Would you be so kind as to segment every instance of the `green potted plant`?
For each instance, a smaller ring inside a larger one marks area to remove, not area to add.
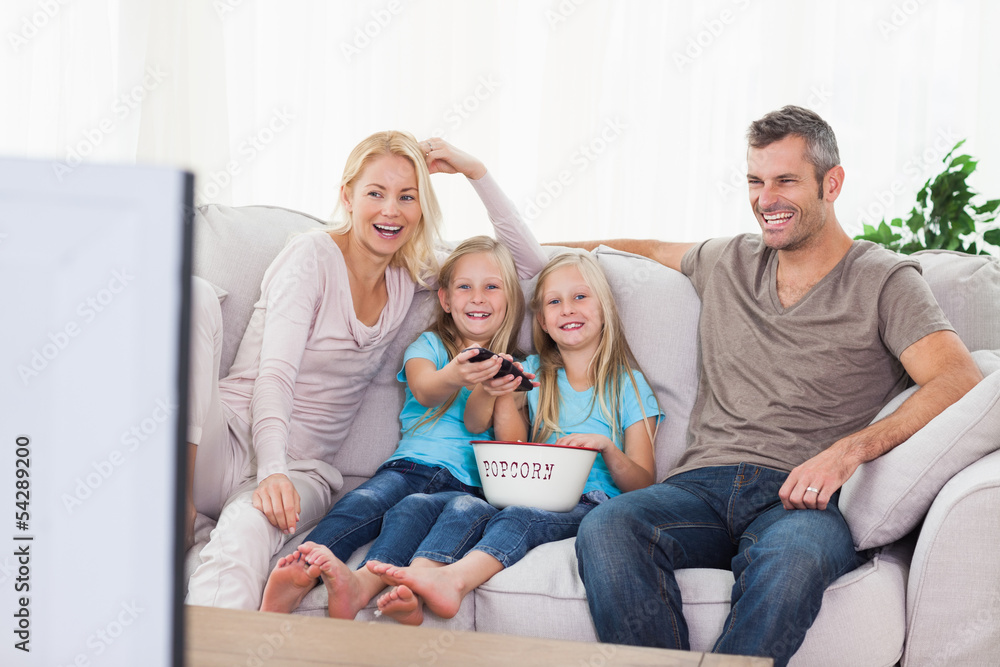
[[[968,186],[967,179],[976,169],[978,162],[968,155],[951,156],[965,142],[964,138],[956,144],[942,160],[947,165],[942,172],[927,181],[917,195],[917,201],[905,220],[897,217],[887,224],[884,220],[876,227],[864,223],[864,232],[854,238],[874,242],[906,255],[924,249],[947,249],[973,254],[1000,254],[1000,229],[993,224],[1000,213],[1000,199],[989,200],[978,206],[971,201],[979,195]],[[977,234],[977,224],[981,229],[989,227],[981,236]]]

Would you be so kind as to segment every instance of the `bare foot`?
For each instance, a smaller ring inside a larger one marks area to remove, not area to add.
[[[423,620],[423,606],[420,599],[405,584],[394,588],[380,596],[377,602],[379,611],[402,624],[413,625],[420,625]]]
[[[366,595],[357,576],[325,546],[307,542],[300,546],[300,550],[310,544],[309,552],[303,558],[318,569],[328,593],[328,616],[333,618],[353,620],[357,614],[370,600],[371,596]]]
[[[421,599],[427,608],[442,618],[452,618],[457,614],[466,591],[462,582],[451,574],[452,570],[449,566],[429,568],[417,567],[397,567],[370,560],[366,565],[371,572],[381,575],[381,580],[387,584],[406,588]]]
[[[290,613],[298,607],[308,592],[317,585],[321,569],[304,561],[302,548],[311,543],[306,542],[298,550],[280,559],[268,579],[263,594],[261,611]]]

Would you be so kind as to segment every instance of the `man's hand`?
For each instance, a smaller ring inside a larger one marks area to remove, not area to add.
[[[285,474],[277,473],[267,477],[261,482],[253,494],[252,503],[255,508],[263,512],[271,524],[287,534],[294,534],[300,513],[300,497],[290,479]]]
[[[890,415],[839,441],[793,470],[778,493],[785,509],[825,509],[830,498],[856,470],[861,463],[873,460],[905,441],[941,412],[963,396],[982,379],[982,375],[957,333],[945,330],[929,334],[906,348],[899,357],[910,378],[921,387]]]
[[[848,455],[839,442],[792,470],[779,492],[779,497],[785,510],[800,509],[814,509],[825,510],[831,497],[844,484],[860,465],[860,460]]]

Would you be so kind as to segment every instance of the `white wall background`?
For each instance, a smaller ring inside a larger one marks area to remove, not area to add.
[[[324,217],[332,211],[343,163],[352,146],[376,129],[407,129],[423,139],[433,132],[482,157],[544,241],[623,236],[692,240],[758,229],[746,203],[744,131],[750,121],[789,102],[814,108],[835,127],[847,176],[837,215],[850,234],[861,230],[861,221],[906,214],[916,192],[959,138],[969,138],[964,149],[982,161],[972,184],[986,196],[1000,198],[1000,135],[996,121],[1000,100],[1000,3],[983,0],[857,0],[834,3],[797,0],[654,1],[650,0],[289,0],[6,0],[0,14],[0,77],[5,101],[0,106],[0,153],[52,160],[54,173],[69,179],[77,160],[170,164],[195,170],[199,202],[284,205]],[[454,239],[489,230],[485,215],[471,189],[458,177],[434,177],[446,216],[445,236]]]

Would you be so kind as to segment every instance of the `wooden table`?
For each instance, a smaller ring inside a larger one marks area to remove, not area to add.
[[[187,606],[185,659],[187,667],[277,667],[285,665],[325,665],[431,667],[509,667],[616,666],[703,667],[767,667],[773,664],[770,659],[729,656],[585,642],[579,642],[404,626],[391,623],[370,623],[291,615]]]

